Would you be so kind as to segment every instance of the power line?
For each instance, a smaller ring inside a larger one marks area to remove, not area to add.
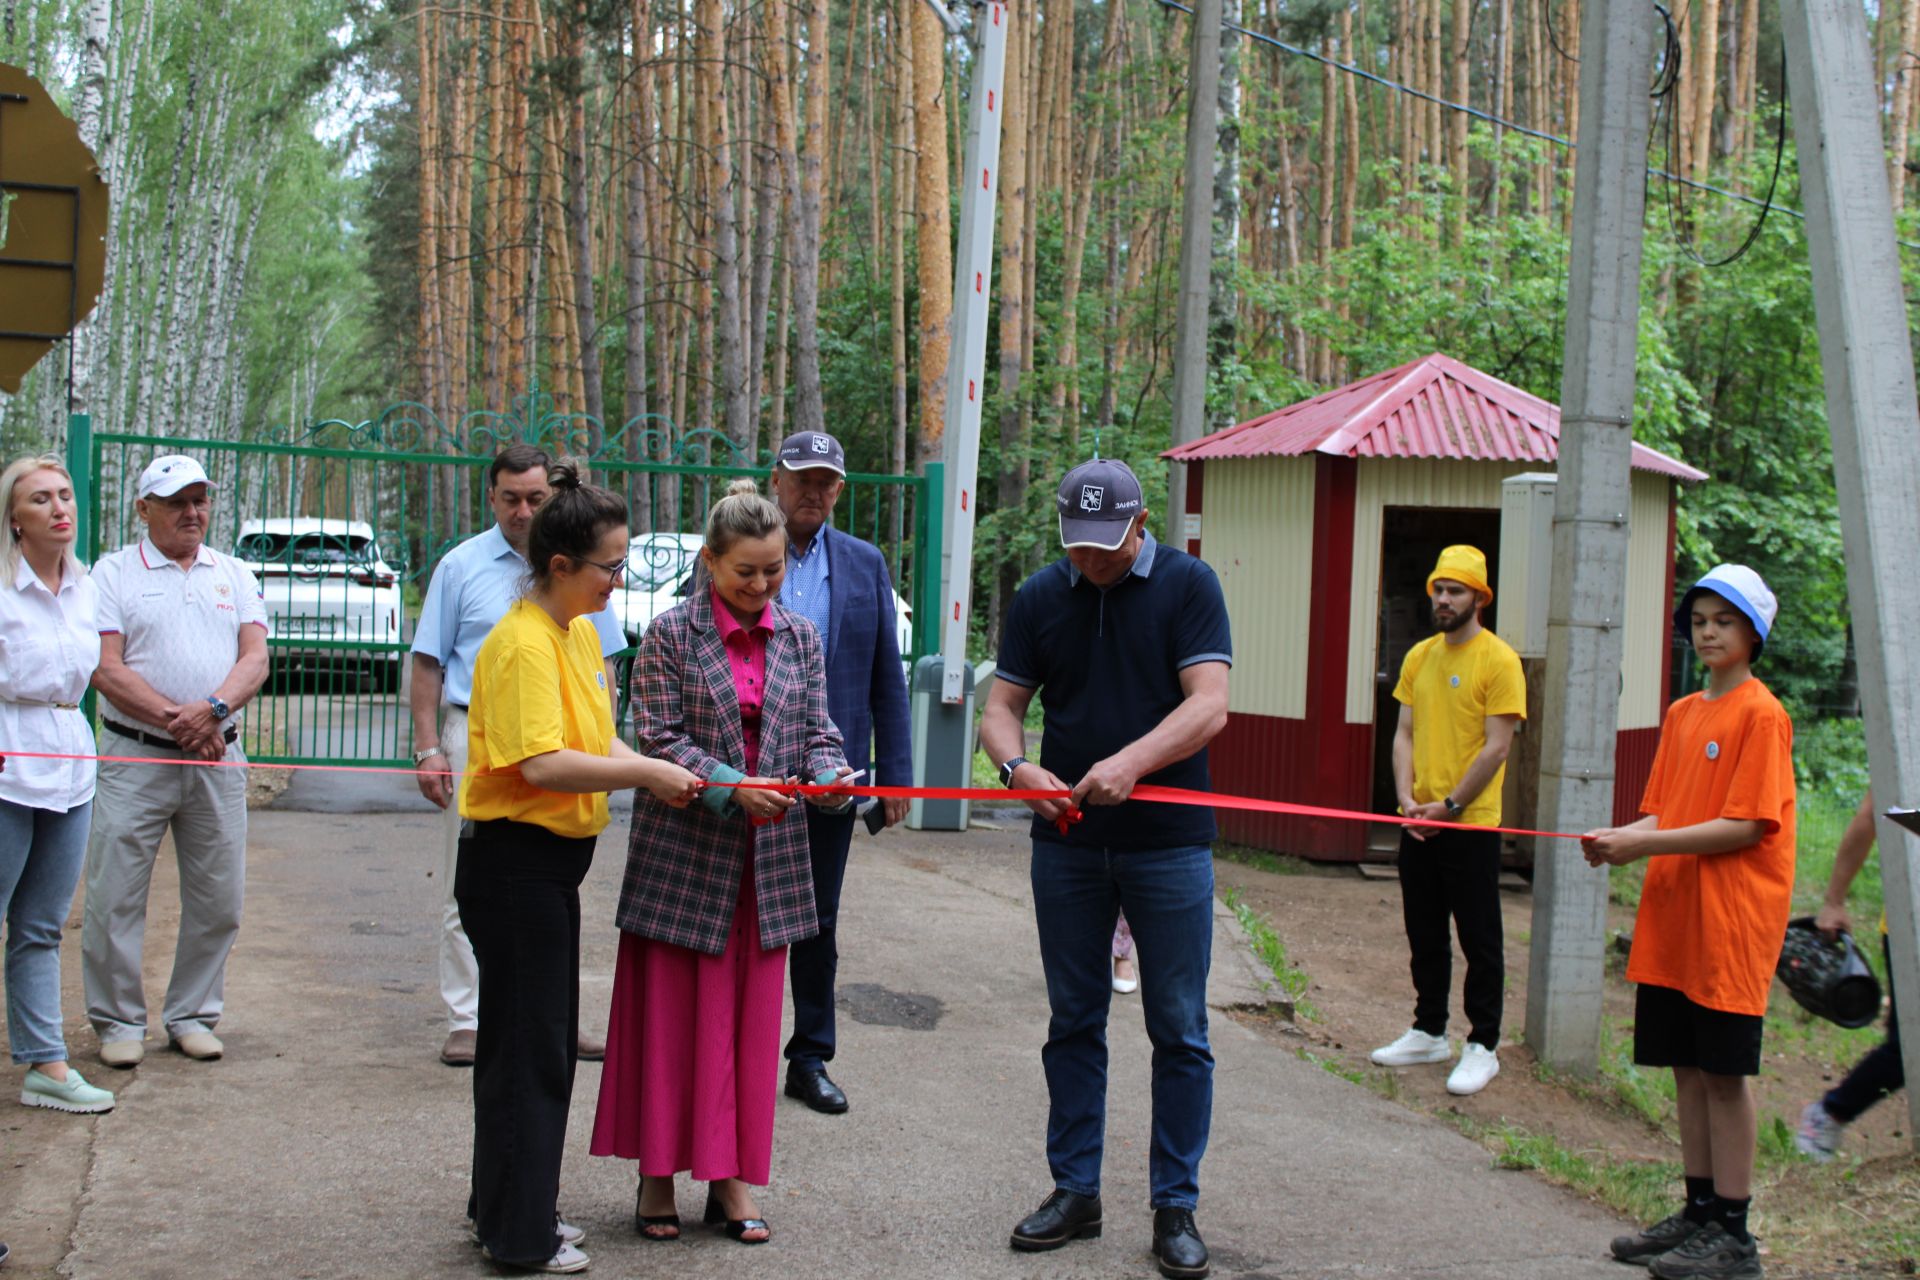
[[[1445,99],[1347,63],[1339,61],[1242,26],[1223,22],[1223,28],[1294,55],[1303,57],[1391,89],[1552,144],[1571,152],[1575,145],[1565,138],[1528,127],[1474,107]],[[1649,175],[1682,186],[1764,209],[1770,208],[1805,222],[1806,213],[1790,206],[1769,203],[1760,199],[1659,169],[1649,169]],[[1178,0],[1157,0],[1164,7],[1192,16],[1192,8]],[[1903,248],[1920,250],[1920,243],[1898,240]]]

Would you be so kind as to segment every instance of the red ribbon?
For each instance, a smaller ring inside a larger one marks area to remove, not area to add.
[[[1353,822],[1384,823],[1408,827],[1481,831],[1554,839],[1580,840],[1580,834],[1508,827],[1492,827],[1341,809],[1147,784],[1133,787],[1130,800]],[[798,783],[779,790],[796,797],[843,794],[866,797],[947,800],[1072,800],[1072,792],[1065,790],[1021,790],[992,787],[908,787],[855,784],[849,787]],[[421,771],[404,766],[286,764],[103,755],[0,751],[0,758],[51,759],[191,767],[218,767],[415,775]],[[1064,835],[1085,816],[1078,807],[1071,807],[1053,823]],[[473,775],[433,769],[429,774],[448,777]],[[712,787],[735,787],[747,784],[710,782],[701,785]]]

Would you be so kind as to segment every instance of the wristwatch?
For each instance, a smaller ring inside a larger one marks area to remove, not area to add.
[[[1003,763],[1000,767],[1000,776],[1004,787],[1011,788],[1014,774],[1021,765],[1028,763],[1024,756],[1016,756]]]
[[[1464,811],[1464,806],[1457,803],[1449,794],[1443,798],[1443,803],[1450,817],[1458,818]]]
[[[419,765],[432,756],[444,753],[441,746],[436,745],[414,751],[412,758],[415,764]]]
[[[217,694],[207,696],[205,700],[210,706],[216,721],[225,721],[231,714],[231,709],[228,704],[219,698]]]

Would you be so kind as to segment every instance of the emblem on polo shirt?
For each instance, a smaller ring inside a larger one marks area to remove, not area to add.
[[[223,582],[216,584],[215,589],[220,596],[226,597],[231,595],[232,590],[229,584]]]
[[[1083,511],[1096,512],[1101,511],[1104,498],[1104,487],[1090,484],[1082,487],[1080,499],[1080,507]]]
[[[1706,746],[1705,753],[1709,760],[1717,760],[1720,754],[1720,745],[1715,741],[1709,741]]]

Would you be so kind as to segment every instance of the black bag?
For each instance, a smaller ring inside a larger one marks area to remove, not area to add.
[[[1807,1011],[1850,1030],[1870,1025],[1879,1015],[1882,999],[1880,984],[1850,934],[1842,931],[1835,942],[1828,942],[1816,927],[1813,916],[1790,920],[1776,971],[1792,998]]]

